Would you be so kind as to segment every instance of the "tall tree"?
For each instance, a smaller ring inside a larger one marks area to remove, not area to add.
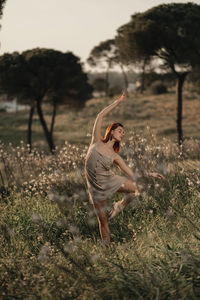
[[[0,0],[0,19],[2,17],[3,11],[6,1],[7,0]]]
[[[112,46],[112,40],[109,40],[102,42],[97,46],[94,47],[91,51],[89,57],[87,61],[89,64],[90,65],[94,67],[99,66],[106,68],[105,83],[105,92],[106,96],[108,96],[109,86],[109,71],[112,66],[113,60],[113,55],[111,50]]]
[[[5,54],[0,57],[0,86],[7,94],[15,96],[20,100],[30,105],[30,110],[28,126],[28,142],[31,146],[31,131],[32,119],[35,109],[36,109],[51,152],[53,152],[55,148],[53,137],[53,126],[55,118],[57,105],[64,101],[66,102],[77,103],[78,106],[91,96],[92,88],[87,82],[87,75],[82,71],[82,67],[79,62],[79,58],[70,52],[64,53],[50,49],[43,49],[37,48],[21,53]],[[43,112],[42,104],[45,101],[51,101],[54,107],[51,127],[49,131]]]
[[[177,110],[177,122],[178,142],[180,147],[183,141],[182,122],[182,90],[185,79],[194,66],[200,64],[200,5],[192,3],[174,3],[156,6],[143,13],[138,13],[132,16],[131,21],[118,29],[118,33],[116,39],[116,43],[120,53],[125,58],[128,63],[134,60],[140,61],[146,57],[148,59],[159,59],[161,67],[167,71],[171,70],[175,74],[176,78]]]
[[[106,68],[105,85],[105,93],[108,97],[109,85],[109,72],[111,68],[115,65],[119,65],[121,69],[124,80],[125,87],[127,90],[128,86],[128,80],[124,67],[123,63],[120,60],[118,50],[115,44],[115,40],[114,39],[110,39],[100,43],[99,45],[94,47],[91,52],[87,61],[92,66],[103,66]]]
[[[105,79],[100,77],[95,78],[92,82],[92,86],[94,87],[94,91],[96,91],[100,93],[104,92],[105,90]]]

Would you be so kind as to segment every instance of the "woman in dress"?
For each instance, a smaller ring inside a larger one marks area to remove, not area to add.
[[[139,192],[137,187],[133,180],[134,178],[134,173],[125,163],[118,153],[120,148],[120,143],[124,135],[124,129],[122,124],[118,123],[114,123],[108,126],[104,138],[101,137],[101,130],[103,119],[105,116],[119,104],[125,100],[126,96],[125,91],[121,96],[121,97],[105,108],[98,114],[94,124],[91,143],[86,156],[85,165],[85,171],[90,200],[93,206],[98,220],[100,233],[103,244],[110,245],[110,233],[108,223],[108,221],[119,214],[134,198],[139,196]],[[108,213],[108,207],[107,200],[116,192],[124,193],[124,196],[122,200],[115,203],[110,213]],[[114,162],[128,177],[116,175],[110,170],[110,168]],[[162,175],[154,174],[157,177],[162,177]]]

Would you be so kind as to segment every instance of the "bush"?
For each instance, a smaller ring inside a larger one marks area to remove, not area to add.
[[[99,78],[101,77],[97,78],[92,82],[92,85],[95,91],[100,92],[105,91],[106,82],[104,78]]]
[[[120,94],[122,91],[122,87],[119,85],[113,85],[115,86],[111,86],[109,89],[109,97],[114,97],[116,95]]]
[[[167,93],[167,87],[160,81],[155,81],[151,86],[151,92],[154,94],[158,94]]]

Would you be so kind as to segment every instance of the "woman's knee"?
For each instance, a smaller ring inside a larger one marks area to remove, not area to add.
[[[119,192],[124,192],[134,194],[135,196],[139,194],[139,191],[137,186],[134,182],[129,179],[127,179],[123,185],[122,185],[118,191]]]
[[[108,223],[107,208],[105,205],[97,204],[94,205],[95,212],[97,216],[98,222],[102,225],[104,225]]]
[[[96,202],[98,203],[93,203],[93,207],[95,212],[97,216],[104,214],[107,212],[107,203],[101,202],[103,203],[100,203]]]

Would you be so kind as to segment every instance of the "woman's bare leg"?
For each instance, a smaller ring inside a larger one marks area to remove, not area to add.
[[[109,220],[113,218],[119,214],[133,199],[139,196],[139,192],[137,187],[135,183],[132,181],[128,179],[127,179],[117,192],[123,193],[125,194],[122,200],[119,201],[115,203],[111,212],[109,216]]]
[[[135,183],[129,179],[127,179],[123,185],[120,188],[117,192],[124,193],[125,193],[124,197],[121,201],[121,202],[124,206],[125,207],[135,198],[139,196],[140,194],[137,187]]]
[[[93,204],[97,217],[99,225],[99,229],[102,241],[105,245],[109,245],[110,243],[110,232],[108,224],[107,206],[107,202],[106,200],[99,203],[95,203]]]

